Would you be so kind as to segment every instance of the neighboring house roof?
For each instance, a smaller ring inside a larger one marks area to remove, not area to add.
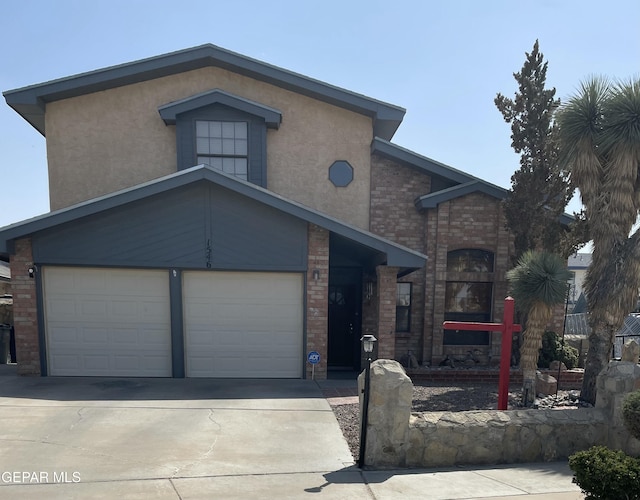
[[[391,139],[403,119],[405,112],[403,108],[337,87],[221,48],[211,44],[200,46],[51,81],[4,92],[5,101],[42,134],[46,133],[44,116],[46,103],[105,90],[211,66],[218,67],[341,107],[373,118],[374,134],[385,139]]]
[[[3,261],[0,261],[0,281],[10,281],[11,277],[11,275],[10,268],[8,263]]]
[[[135,201],[189,184],[205,180],[257,201],[298,218],[317,225],[356,243],[386,255],[387,265],[401,268],[400,274],[423,267],[426,261],[426,256],[371,233],[347,224],[301,204],[283,197],[256,185],[239,179],[205,165],[199,165],[161,178],[37,217],[5,227],[0,229],[0,256],[6,256],[11,250],[12,241],[25,236]]]
[[[592,257],[592,253],[578,253],[571,255],[568,259],[568,268],[571,270],[575,270],[584,269],[588,268],[591,263]]]

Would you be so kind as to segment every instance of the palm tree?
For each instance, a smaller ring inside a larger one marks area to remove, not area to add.
[[[515,268],[507,272],[507,278],[510,282],[511,292],[517,308],[527,316],[521,349],[520,363],[523,374],[523,401],[526,406],[532,402],[535,395],[535,383],[537,364],[543,335],[553,313],[554,308],[566,300],[568,288],[568,280],[571,275],[567,268],[566,260],[556,254],[529,250],[523,254]]]
[[[579,189],[593,243],[592,263],[588,269],[585,284],[591,329],[581,398],[595,404],[597,376],[609,361],[614,338],[622,325],[626,316],[635,306],[640,285],[640,235],[637,229],[630,237],[633,224],[637,221],[640,205],[640,79],[613,84],[601,77],[594,77],[582,84],[578,92],[560,110],[557,116],[561,163],[571,174],[572,182]]]

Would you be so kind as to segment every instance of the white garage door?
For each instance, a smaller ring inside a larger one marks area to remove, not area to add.
[[[49,374],[61,376],[116,376],[171,377],[171,345],[168,272],[164,271],[59,267],[44,267],[43,277],[46,332]]]
[[[302,299],[303,295],[302,275],[289,273],[194,272],[185,272],[183,286],[186,353],[186,372],[188,377],[262,378],[300,378],[302,374]]]

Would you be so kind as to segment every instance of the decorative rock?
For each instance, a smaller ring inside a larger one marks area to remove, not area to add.
[[[401,356],[399,361],[402,365],[404,367],[410,369],[415,369],[419,368],[419,364],[415,355],[413,355],[412,351],[408,351],[408,353]]]
[[[560,361],[556,360],[555,360],[550,363],[549,370],[552,371],[557,372],[560,368],[560,371],[567,371],[567,368],[565,364]]]
[[[635,340],[631,339],[623,345],[622,350],[621,361],[626,362],[631,362],[635,364],[638,364],[640,360],[640,346]]]
[[[406,461],[406,449],[408,445],[409,424],[413,392],[413,384],[402,367],[397,361],[382,359],[373,362],[371,366],[370,391],[367,438],[366,440],[365,465],[381,467],[404,465]],[[364,388],[364,371],[358,378],[358,388]],[[361,409],[363,404],[363,396],[361,391],[360,397]]]
[[[549,395],[557,393],[557,380],[553,377],[549,375],[542,374],[538,372],[536,375],[536,393],[538,394]]]

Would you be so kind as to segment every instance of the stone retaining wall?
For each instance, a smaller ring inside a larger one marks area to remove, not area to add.
[[[411,413],[413,385],[400,364],[390,360],[377,360],[371,366],[371,390],[365,454],[365,465],[373,467],[432,467],[471,464],[487,464],[550,461],[565,458],[576,452],[597,444],[605,445],[633,454],[640,454],[640,441],[633,438],[625,430],[621,418],[620,405],[627,393],[640,388],[640,365],[626,362],[611,362],[598,379],[598,397],[596,408],[527,410]],[[359,376],[359,387],[364,386],[364,373]]]
[[[606,441],[606,415],[602,410],[592,408],[575,410],[558,410],[554,409],[540,410],[442,412],[411,414],[408,436],[409,444],[406,454],[406,467],[427,467],[472,464],[484,464],[551,461],[566,458],[572,453]]]

